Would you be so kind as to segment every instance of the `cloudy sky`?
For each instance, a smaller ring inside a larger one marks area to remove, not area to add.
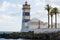
[[[0,31],[20,31],[21,30],[22,18],[22,6],[25,2],[26,0],[0,0]],[[34,18],[40,19],[41,21],[46,22],[47,22],[47,11],[44,9],[46,4],[50,4],[52,7],[56,7],[60,9],[60,0],[27,0],[28,1],[28,5],[29,3],[31,8],[30,15],[31,13],[31,19]],[[58,15],[58,23],[60,23],[60,15]],[[35,15],[35,16],[34,17],[34,15]]]

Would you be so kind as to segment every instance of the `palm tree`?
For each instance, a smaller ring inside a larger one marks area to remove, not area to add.
[[[54,12],[53,8],[50,12],[51,18],[51,28],[53,28],[53,17],[54,13],[52,12]]]
[[[59,13],[58,8],[54,7],[53,9],[54,11],[53,12],[55,15],[55,28],[57,28],[57,13]]]
[[[49,4],[47,4],[45,9],[47,10],[48,14],[48,27],[49,29],[50,25],[49,22],[50,24],[49,20],[50,22],[49,14],[51,7]]]

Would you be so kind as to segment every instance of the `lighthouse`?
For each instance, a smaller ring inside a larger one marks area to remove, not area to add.
[[[22,21],[22,27],[21,31],[24,32],[28,32],[28,27],[29,29],[28,23],[30,20],[30,6],[27,2],[27,0],[24,5],[23,3],[23,8],[22,9],[23,11],[22,18],[23,16]]]

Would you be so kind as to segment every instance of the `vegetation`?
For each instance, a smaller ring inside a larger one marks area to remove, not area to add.
[[[50,27],[50,23],[49,25],[50,21],[49,23],[50,19],[49,15],[50,13],[51,7],[48,3],[45,8],[47,10],[48,14],[48,28]]]
[[[53,28],[53,15],[55,15],[55,28],[57,28],[57,14],[59,13],[59,9],[56,7],[52,7],[48,4],[47,4],[45,9],[47,10],[48,14],[48,29],[50,27],[49,24],[50,26],[49,22],[50,24],[49,20],[50,22],[49,14],[51,17],[51,28]]]
[[[54,7],[52,10],[54,11],[51,12],[55,14],[55,28],[57,28],[57,15],[59,12],[58,8]]]
[[[55,7],[51,9],[53,10],[50,11],[51,19],[51,26],[53,29],[53,18],[52,18],[54,14],[55,16],[55,28],[57,28],[57,15],[59,12],[58,8]]]
[[[53,12],[54,10],[53,9],[51,10],[49,15],[51,16],[51,28],[53,28],[53,17],[54,13]]]
[[[10,34],[5,34],[7,33],[0,34],[0,38],[4,38],[9,39],[7,38],[11,39],[9,38],[16,39],[20,38],[29,39],[35,39],[48,40],[60,40],[60,30],[59,32],[49,33],[44,33],[34,34],[34,32],[26,32],[18,33],[14,32]]]

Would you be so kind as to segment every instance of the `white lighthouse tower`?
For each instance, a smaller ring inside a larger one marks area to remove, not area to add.
[[[22,30],[20,31],[24,32],[28,32],[28,28],[29,28],[27,21],[28,23],[30,20],[30,6],[31,5],[27,4],[27,0],[23,6],[23,14],[22,25]]]

